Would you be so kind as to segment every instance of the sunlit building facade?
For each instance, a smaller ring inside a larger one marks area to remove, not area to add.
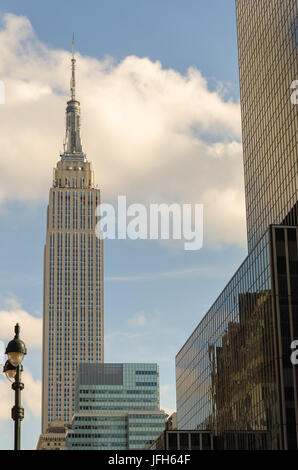
[[[36,450],[65,450],[65,444],[67,428],[62,421],[57,420],[53,420],[50,425],[47,429],[46,432],[41,434],[38,441],[37,445]]]
[[[82,148],[80,133],[80,104],[75,95],[75,59],[73,55],[72,60],[71,99],[67,102],[66,115],[66,134],[63,153],[54,170],[53,184],[50,190],[47,217],[46,241],[44,255],[44,302],[43,325],[43,377],[42,400],[42,428],[43,434],[53,420],[61,420],[66,426],[71,422],[74,406],[75,378],[79,362],[103,362],[103,260],[102,241],[95,236],[95,210],[100,201],[100,190],[95,186],[92,166]]]
[[[177,416],[179,430],[208,430],[218,436],[251,433],[266,435],[266,448],[279,449],[298,449],[298,367],[291,363],[291,344],[298,336],[298,238],[297,205],[298,195],[297,142],[297,123],[298,106],[291,101],[293,79],[298,79],[297,58],[298,33],[297,4],[295,0],[274,1],[270,0],[236,0],[238,37],[244,165],[248,242],[248,256],[176,356]]]

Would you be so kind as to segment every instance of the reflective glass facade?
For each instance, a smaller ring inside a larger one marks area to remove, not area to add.
[[[216,425],[215,418],[220,412],[221,427],[229,426],[243,428],[239,414],[231,417],[231,422],[225,423],[224,410],[217,411],[217,401],[224,401],[224,392],[231,399],[231,386],[237,394],[243,387],[248,386],[248,382],[243,379],[243,370],[248,362],[244,359],[248,357],[246,343],[239,333],[239,325],[243,323],[245,308],[251,301],[256,324],[260,324],[266,320],[271,323],[271,281],[269,261],[269,238],[267,232],[256,248],[244,262],[195,330],[177,356],[176,361],[177,396],[177,407],[178,429],[212,429]],[[239,362],[235,367],[234,377],[230,380],[219,361],[224,362],[228,366],[231,359]],[[256,344],[252,343],[251,348],[252,361],[256,354],[262,362],[261,343],[256,350]],[[274,383],[274,367],[271,359],[271,364],[267,372],[267,383]],[[273,357],[273,337],[268,337],[266,346]],[[259,412],[255,418],[261,421],[263,414],[264,404],[260,405]],[[235,357],[224,355],[228,350],[233,353]],[[228,390],[222,383],[226,378],[228,382]],[[259,387],[256,383],[256,389],[252,393],[259,393]],[[248,417],[243,411],[243,421]],[[230,336],[236,331],[235,339]],[[258,401],[262,403],[262,396]],[[273,404],[276,397],[272,397]]]
[[[149,442],[153,442],[165,428],[165,413],[160,411],[159,398],[159,373],[157,364],[107,364],[80,364],[77,380],[76,412],[73,418],[72,428],[67,437],[67,448],[79,450],[96,450],[113,449],[117,450],[134,449],[143,449]]]
[[[262,433],[268,437],[272,449],[298,449],[298,369],[290,362],[291,342],[298,337],[298,274],[297,233],[298,219],[297,116],[298,106],[292,99],[294,81],[298,79],[297,56],[298,34],[297,0],[236,0],[242,121],[244,170],[249,255],[177,355],[176,362],[178,429],[195,429],[210,430],[220,437],[228,432],[231,439],[240,432]]]
[[[298,369],[290,361],[290,345],[294,338],[298,339],[298,229],[294,227],[271,226],[238,270],[176,357],[177,403],[178,429],[194,429],[211,430],[220,435],[228,431],[248,431],[263,432],[269,436],[272,448],[297,448],[298,411],[297,402]]]
[[[281,223],[298,200],[297,169],[297,149],[298,105],[293,104],[291,97],[294,90],[290,87],[294,80],[298,80],[298,59],[297,55],[298,39],[298,0],[236,0],[241,104],[243,152],[247,221],[248,245],[249,251],[259,239],[270,224]]]

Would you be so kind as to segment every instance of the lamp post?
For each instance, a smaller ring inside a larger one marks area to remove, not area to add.
[[[8,379],[12,382],[12,388],[15,392],[15,404],[12,410],[12,418],[15,422],[14,439],[14,450],[20,450],[20,434],[21,422],[24,417],[24,409],[21,405],[21,392],[24,388],[24,385],[21,381],[21,373],[23,368],[21,363],[25,354],[27,353],[26,347],[23,341],[19,338],[20,328],[18,322],[15,326],[15,338],[9,342],[6,349],[6,354],[8,355],[8,359],[5,364],[3,369]]]

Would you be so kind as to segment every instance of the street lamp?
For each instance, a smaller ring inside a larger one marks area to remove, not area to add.
[[[20,434],[21,422],[24,417],[24,409],[21,405],[21,392],[24,388],[24,385],[21,381],[21,373],[23,368],[21,363],[25,354],[27,353],[26,347],[23,341],[19,338],[20,328],[18,322],[15,326],[15,338],[9,342],[6,349],[6,354],[8,355],[8,359],[5,364],[3,370],[7,377],[12,382],[12,388],[15,392],[15,405],[12,409],[12,418],[15,422],[14,443],[14,450],[20,450]]]

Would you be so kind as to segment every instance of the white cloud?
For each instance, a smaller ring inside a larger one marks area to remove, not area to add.
[[[32,354],[32,349],[41,349],[42,345],[42,319],[35,317],[23,309],[16,298],[12,295],[8,297],[0,295],[0,340],[5,344],[13,338],[14,334],[14,325],[19,322],[21,328],[20,335],[21,339],[25,342],[27,348],[28,354]],[[34,379],[31,373],[28,369],[24,362],[24,371],[22,374],[22,380],[25,386],[22,395],[23,405],[25,410],[26,416],[40,417],[41,407],[41,380]],[[14,394],[11,388],[10,382],[6,378],[1,372],[0,377],[0,420],[10,419],[10,411],[14,401]],[[7,360],[5,355],[4,360]]]
[[[147,325],[148,321],[146,316],[144,312],[140,312],[128,319],[128,323],[131,325],[136,326],[142,326],[140,327]]]
[[[42,319],[34,316],[29,313],[22,308],[14,297],[10,297],[6,298],[0,298],[1,303],[0,306],[0,341],[10,341],[14,335],[14,328],[17,322],[19,323],[21,328],[20,335],[21,339],[25,342],[27,349],[38,348],[42,348]]]
[[[22,375],[22,381],[24,384],[24,389],[22,392],[22,406],[24,407],[25,413],[26,418],[32,416],[36,417],[40,417],[41,413],[41,381],[33,378],[29,370],[25,370]],[[7,380],[5,376],[1,374],[0,377],[0,420],[6,420],[11,418],[11,409],[14,404],[14,393],[11,387],[11,383]]]
[[[205,212],[205,242],[220,246],[224,243],[244,243],[244,205],[242,159],[239,104],[226,100],[224,86],[220,83],[217,91],[210,91],[206,80],[198,70],[190,68],[185,76],[174,70],[163,69],[160,62],[152,62],[149,58],[127,57],[120,63],[115,63],[110,57],[101,61],[77,54],[77,85],[82,107],[82,132],[88,157],[93,161],[97,181],[102,189],[104,201],[116,198],[118,194],[127,194],[130,202],[158,202],[203,203]],[[29,202],[47,198],[48,189],[51,183],[52,167],[56,164],[63,141],[65,104],[68,94],[70,63],[70,52],[51,49],[40,42],[27,18],[10,15],[3,16],[3,27],[0,33],[0,78],[4,81],[6,90],[6,105],[1,105],[0,128],[0,202],[15,199]]]
[[[165,393],[173,390],[173,386],[170,384],[165,384],[161,386],[160,389],[161,393]]]
[[[161,409],[165,411],[165,413],[169,416],[171,416],[176,410],[172,408],[169,408],[161,406]]]
[[[42,384],[41,380],[35,380],[31,374],[29,370],[25,370],[22,376],[23,381],[25,386],[24,391],[22,392],[24,403],[24,407],[26,406],[27,410],[35,417],[41,417],[41,404],[42,388]]]
[[[0,420],[10,419],[11,417],[11,409],[14,404],[14,393],[12,389],[11,388],[11,384],[6,378],[3,374],[0,374]]]

